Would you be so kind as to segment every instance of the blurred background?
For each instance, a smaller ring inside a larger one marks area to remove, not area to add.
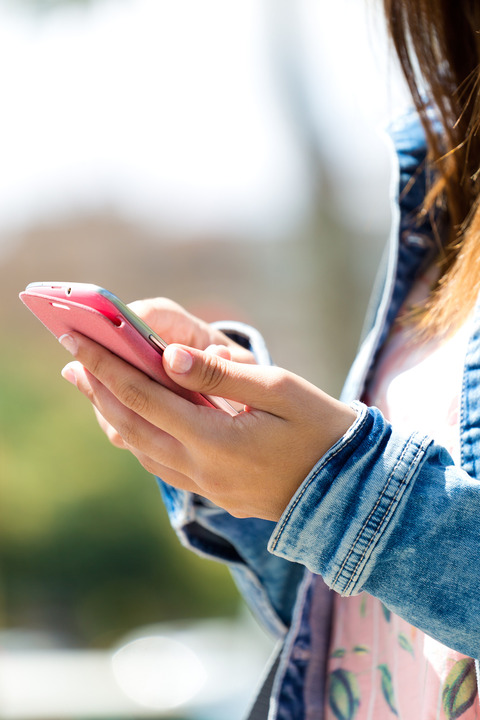
[[[112,448],[97,428],[90,408],[59,375],[67,355],[16,298],[28,282],[43,280],[84,281],[104,286],[126,301],[159,294],[171,297],[205,319],[246,320],[263,332],[275,361],[337,395],[357,344],[370,289],[389,228],[390,160],[382,129],[406,101],[374,5],[356,0],[59,0],[0,0],[0,316],[3,333],[0,375],[0,719],[154,717],[187,720],[241,719],[273,644],[248,614],[224,566],[197,558],[180,547],[169,526],[155,482],[125,453]]]

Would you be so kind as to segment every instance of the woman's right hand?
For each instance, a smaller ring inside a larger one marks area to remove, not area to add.
[[[62,336],[62,342],[76,360],[63,370],[64,377],[82,392],[106,420],[121,446],[129,449],[146,470],[176,488],[200,495],[236,517],[254,517],[277,521],[303,481],[320,458],[341,438],[356,419],[357,412],[300,377],[280,368],[234,362],[190,346],[171,344],[165,349],[163,366],[169,377],[183,388],[208,395],[216,395],[241,404],[244,410],[235,415],[192,403],[162,385],[91,340],[77,333]]]

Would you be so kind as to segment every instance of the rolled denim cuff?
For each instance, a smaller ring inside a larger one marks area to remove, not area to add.
[[[327,584],[342,595],[352,595],[360,592],[387,541],[411,491],[412,483],[424,460],[431,438],[416,433],[407,437],[394,434],[390,425],[377,408],[368,408],[360,403],[353,403],[358,412],[358,418],[344,436],[317,463],[292,499],[271,536],[268,547],[271,552],[286,559],[304,564],[312,572],[322,575]]]

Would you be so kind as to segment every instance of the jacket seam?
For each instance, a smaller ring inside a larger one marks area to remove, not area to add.
[[[399,497],[407,485],[409,477],[408,474],[403,476],[398,483],[395,491],[388,504],[384,512],[372,529],[370,538],[362,551],[346,585],[343,594],[349,593],[351,586],[356,583],[361,572],[360,566],[363,564],[367,556],[379,542],[381,536],[379,531],[383,524],[388,524],[388,517],[391,516],[391,510],[397,503]],[[385,495],[393,477],[404,458],[411,443],[410,440],[404,447],[402,453],[391,472],[375,504],[359,531],[349,551],[337,573],[334,579],[333,584],[337,583],[356,547],[360,542],[361,538]],[[412,466],[417,464],[418,459],[424,448],[422,444],[416,447],[418,448],[412,461]]]
[[[383,498],[386,494],[392,478],[400,464],[405,456],[407,449],[407,445],[405,445],[400,456],[391,471],[379,495],[375,504],[359,530],[355,539],[352,544],[348,553],[345,557],[333,581],[334,585],[338,580],[350,558],[355,551],[356,545],[359,544],[361,536],[362,536],[371,519],[375,514]],[[384,513],[382,518],[379,519],[376,530],[374,529],[371,536],[356,565],[357,568],[365,555],[376,531],[380,526],[384,517],[390,508],[392,503],[395,499],[399,491],[403,480],[398,485],[396,491]],[[345,592],[347,592],[353,576],[356,570],[354,570],[345,588]]]

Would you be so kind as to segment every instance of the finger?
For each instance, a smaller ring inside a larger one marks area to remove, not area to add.
[[[105,418],[94,404],[93,408],[102,429],[109,439],[111,443],[117,447],[128,450],[140,463],[144,468],[148,472],[161,478],[170,485],[179,489],[200,494],[200,488],[192,479],[168,466],[153,459],[146,453],[136,447],[128,445],[120,434]],[[65,374],[71,373],[75,373],[75,384],[80,390],[83,384],[82,375],[83,369],[80,363],[70,363],[66,368]],[[88,379],[88,374],[86,374],[84,379]]]
[[[93,341],[77,333],[72,333],[67,336],[62,336],[61,342],[94,377],[117,398],[120,403],[155,426],[180,440],[190,437],[197,432],[205,411],[213,412],[211,408],[200,407],[185,399],[160,384]],[[89,399],[93,401],[89,394],[91,388],[86,384],[82,388]]]
[[[213,344],[208,346],[205,350],[206,353],[212,354],[223,358],[227,360],[232,360],[232,354],[229,348],[224,345],[217,345]]]
[[[126,449],[126,445],[123,439],[117,431],[103,416],[96,406],[93,405],[94,414],[101,429],[105,434],[109,440],[111,444],[120,449]],[[78,388],[78,383],[77,376],[84,372],[84,370],[80,363],[75,361],[67,364],[61,371],[62,377]]]
[[[192,315],[177,303],[167,298],[154,298],[156,299],[141,300],[130,303],[129,307],[163,338],[168,342],[177,341],[190,346],[203,347],[210,342],[211,329],[208,324]]]
[[[125,447],[135,454],[139,453],[173,469],[180,472],[188,471],[191,465],[188,454],[182,444],[176,439],[122,404],[115,395],[79,363],[70,363],[62,373],[68,379],[89,399],[100,416],[104,427],[111,442],[118,447]]]
[[[172,486],[178,489],[199,494],[201,491],[199,487],[192,479],[181,473],[165,465],[154,460],[144,452],[132,446],[127,445],[122,437],[112,425],[105,419],[96,406],[92,406],[100,426],[114,446],[130,451],[144,468],[148,472],[160,478]],[[71,369],[75,373],[75,364],[71,363],[67,371]],[[77,364],[79,371],[81,366]]]
[[[285,381],[287,374],[279,368],[253,365],[229,361],[219,356],[172,343],[165,349],[163,359],[164,368],[170,378],[183,387],[208,395],[213,395],[239,402],[249,407],[274,413],[282,413],[288,399],[288,385]]]

